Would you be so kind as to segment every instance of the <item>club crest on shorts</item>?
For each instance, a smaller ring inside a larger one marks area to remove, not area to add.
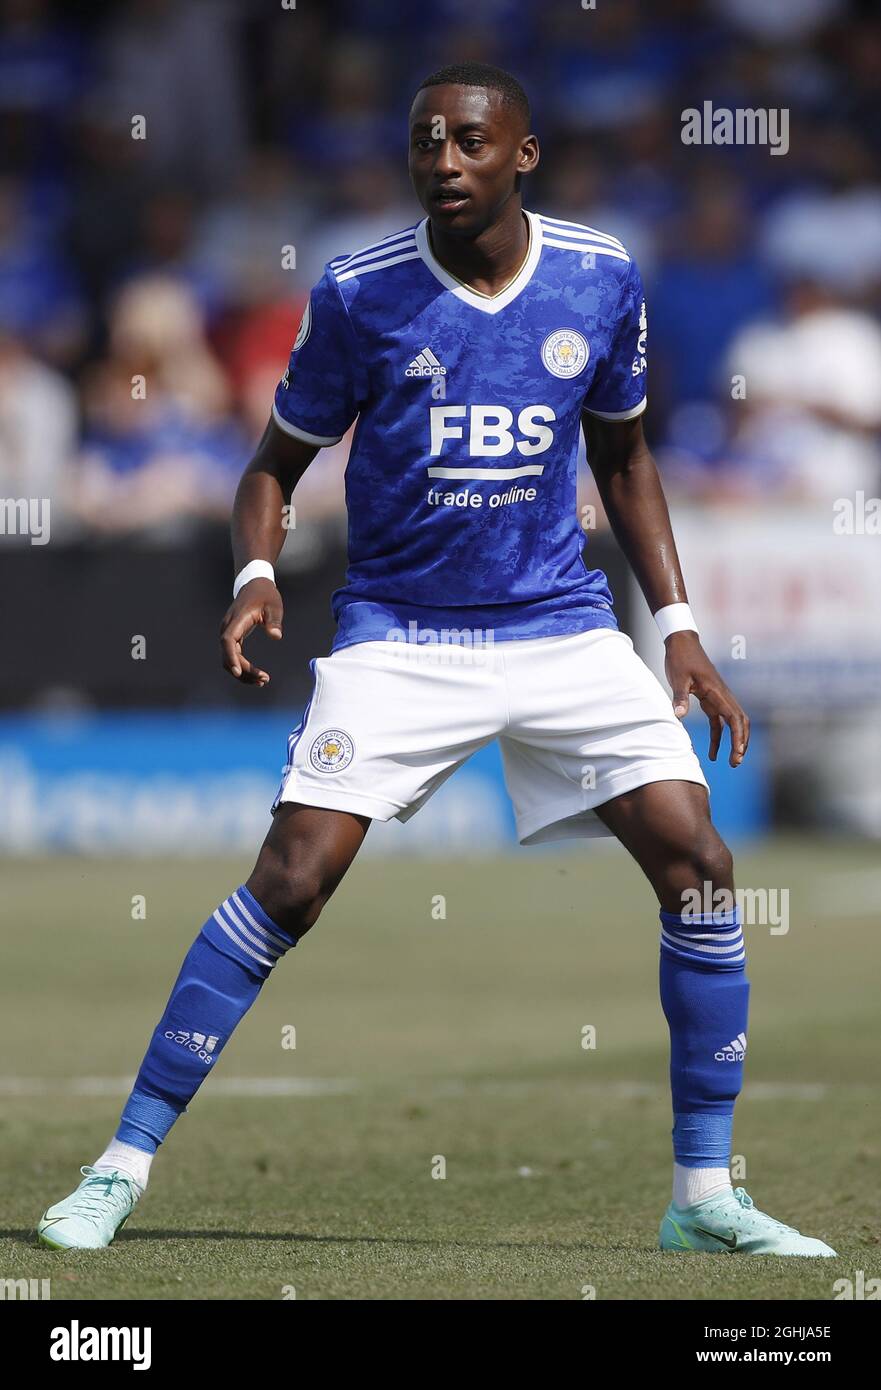
[[[316,770],[323,773],[334,773],[342,770],[350,764],[354,755],[354,742],[348,734],[338,729],[331,729],[320,734],[313,742],[310,752],[310,764]]]
[[[571,378],[579,374],[586,366],[589,356],[589,346],[587,340],[577,331],[569,329],[560,329],[549,334],[542,345],[541,352],[543,363],[550,372],[559,378]]]

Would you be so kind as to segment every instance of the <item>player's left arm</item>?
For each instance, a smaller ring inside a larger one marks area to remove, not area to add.
[[[669,604],[688,602],[667,505],[656,465],[644,437],[640,416],[629,420],[604,420],[586,410],[582,415],[588,458],[609,521],[653,614]],[[716,760],[725,724],[729,727],[731,743],[730,766],[741,764],[749,742],[749,718],[710,660],[694,631],[680,631],[666,638],[665,670],[673,693],[674,713],[681,719],[687,714],[690,694],[696,697],[710,724],[709,759]]]

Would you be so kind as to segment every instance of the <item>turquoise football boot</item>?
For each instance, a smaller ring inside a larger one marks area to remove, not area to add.
[[[834,1257],[836,1252],[819,1239],[804,1236],[795,1229],[775,1220],[756,1208],[744,1188],[740,1187],[733,1191],[706,1198],[702,1201],[683,1208],[670,1204],[661,1223],[660,1234],[660,1249],[667,1251],[693,1251],[790,1256]]]
[[[85,1178],[74,1192],[60,1202],[48,1208],[39,1222],[37,1231],[39,1243],[52,1249],[93,1249],[109,1246],[117,1233],[125,1224],[143,1191],[129,1175],[117,1170],[106,1172],[85,1166],[80,1169]]]

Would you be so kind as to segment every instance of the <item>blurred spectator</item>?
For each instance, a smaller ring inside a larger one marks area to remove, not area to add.
[[[385,75],[390,64],[390,54],[376,42],[337,36],[325,49],[320,97],[313,109],[303,112],[288,133],[292,146],[301,158],[310,160],[328,173],[350,167],[356,163],[367,164],[396,150],[405,156],[407,143],[396,112],[390,109],[389,88]]]
[[[303,264],[307,259],[308,231],[314,220],[315,190],[310,187],[309,169],[298,169],[293,159],[282,151],[266,148],[255,150],[231,196],[207,206],[196,226],[188,262],[211,287],[217,304],[240,308],[288,298],[296,285],[309,283]]]
[[[23,342],[7,329],[0,328],[0,498],[48,498],[51,503],[51,525],[54,539],[63,539],[68,521],[68,470],[76,445],[77,413],[75,392],[62,375],[32,356]]]
[[[256,443],[266,426],[276,386],[287,365],[291,346],[306,303],[306,295],[294,302],[280,301],[254,307],[235,322],[221,342],[222,357],[232,382],[249,436]]]
[[[862,183],[843,190],[814,190],[796,194],[782,201],[768,214],[762,236],[763,251],[770,265],[783,277],[805,276],[848,295],[869,294],[881,288],[881,188],[876,184]]]
[[[223,371],[204,339],[202,321],[195,299],[183,283],[158,276],[132,281],[118,296],[111,317],[109,357],[86,370],[83,389],[86,434],[74,493],[77,513],[99,532],[145,532],[164,537],[186,534],[194,519],[227,514],[246,448],[245,436],[229,416],[230,392]]]
[[[221,418],[229,404],[228,384],[204,337],[204,323],[199,307],[191,291],[183,282],[159,274],[132,280],[121,290],[112,309],[110,321],[110,348],[124,370],[143,375],[150,394],[159,393],[176,404],[182,414],[205,421]]]
[[[146,137],[138,143],[145,166],[158,176],[188,185],[206,195],[232,186],[246,156],[246,122],[244,114],[236,8],[225,0],[134,0],[113,12],[101,48],[101,90],[111,110],[146,118]]]
[[[92,93],[71,122],[73,152],[68,172],[75,189],[63,230],[76,263],[96,321],[100,319],[108,292],[114,286],[140,240],[144,206],[152,190],[152,179],[140,155],[141,144],[132,140],[129,123]]]
[[[743,325],[769,312],[775,300],[770,276],[755,255],[751,240],[748,212],[740,187],[728,178],[714,177],[699,182],[685,211],[675,222],[649,298],[652,343],[664,347],[653,363],[653,392],[666,404],[714,398],[719,387],[719,369],[731,340]]]
[[[29,167],[40,174],[57,165],[65,150],[65,127],[69,113],[84,87],[88,74],[88,61],[81,38],[68,20],[58,20],[47,0],[2,0],[0,7],[0,140],[7,169]]]
[[[680,26],[657,18],[652,7],[642,7],[637,0],[617,0],[614,5],[600,3],[588,13],[580,6],[556,5],[547,17],[551,40],[548,58],[550,78],[544,96],[557,122],[571,131],[613,129],[651,111],[687,66],[690,57],[704,42],[706,31],[702,27]]]
[[[69,365],[82,341],[84,326],[83,304],[77,288],[76,275],[63,247],[27,208],[24,185],[8,178],[0,180],[0,321],[13,326],[47,357],[60,364]]]
[[[83,390],[86,434],[77,473],[72,501],[79,516],[98,533],[117,534],[141,533],[163,541],[185,538],[199,518],[227,517],[244,452],[244,441],[235,427],[222,421],[212,426],[189,419],[169,397],[133,399],[130,377],[120,363],[104,362],[88,369]]]
[[[766,42],[797,42],[806,38],[841,13],[846,7],[846,0],[776,0],[770,5],[767,0],[712,0],[712,7],[726,20]]]
[[[218,310],[225,301],[224,293],[210,266],[201,261],[193,244],[195,217],[194,199],[188,190],[169,187],[146,197],[142,205],[136,241],[120,269],[119,278],[124,280],[151,275],[165,275],[185,284],[206,316]]]
[[[735,408],[738,422],[731,445],[739,471],[752,473],[754,486],[764,495],[772,489],[805,499],[830,503],[861,488],[872,494],[881,480],[881,452],[877,433],[881,428],[881,327],[869,315],[846,305],[820,284],[804,282],[792,286],[787,302],[788,317],[783,323],[755,324],[745,328],[732,345],[727,366],[745,379],[746,399]]]

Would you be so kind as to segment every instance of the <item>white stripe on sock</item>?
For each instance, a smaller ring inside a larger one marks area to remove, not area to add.
[[[270,955],[278,959],[282,953],[247,928],[232,907],[230,900],[226,900],[221,906],[219,910],[226,915],[232,927],[241,932],[244,937],[255,945],[263,949]]]
[[[269,968],[273,968],[274,962],[260,955],[240,939],[220,914],[219,910],[215,910],[212,916],[225,933],[236,945],[243,952],[255,960]]]
[[[289,943],[280,938],[257,922],[245,906],[237,893],[232,893],[232,899],[238,909],[254,929],[281,948],[282,953],[286,952],[289,947]]]

